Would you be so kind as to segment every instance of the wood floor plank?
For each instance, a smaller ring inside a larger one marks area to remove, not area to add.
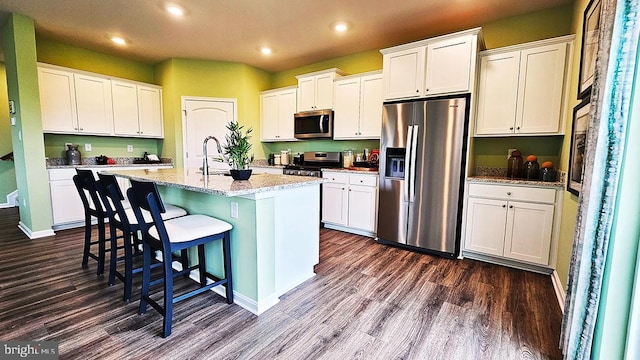
[[[237,305],[229,305],[217,294],[209,292],[179,303],[175,306],[172,336],[166,339],[161,338],[162,316],[150,307],[145,315],[137,314],[140,286],[139,276],[135,277],[131,302],[122,302],[123,286],[118,280],[112,287],[95,274],[96,262],[91,260],[87,269],[81,267],[84,229],[58,230],[55,236],[30,241],[17,227],[19,218],[17,209],[0,209],[0,340],[58,340],[61,359],[296,359],[560,359],[558,347],[561,316],[550,277],[471,260],[448,259],[379,244],[370,238],[321,228],[320,245],[320,262],[315,269],[317,275],[281,297],[278,304],[258,317]],[[190,279],[178,279],[175,286],[178,292],[196,285]]]

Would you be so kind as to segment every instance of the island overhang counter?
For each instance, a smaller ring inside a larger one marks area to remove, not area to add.
[[[277,303],[280,296],[315,275],[314,267],[319,261],[320,195],[320,184],[322,180],[317,178],[274,174],[253,174],[249,180],[235,182],[230,176],[218,175],[204,176],[194,169],[173,168],[169,169],[137,170],[104,170],[105,173],[129,179],[154,182],[158,185],[163,201],[183,207],[191,214],[206,214],[228,222],[234,226],[231,232],[231,250],[235,303],[258,315]],[[214,243],[206,248],[207,270],[217,276],[223,275],[221,245]],[[224,296],[224,291],[218,287],[213,290]],[[191,274],[195,279],[197,274]]]

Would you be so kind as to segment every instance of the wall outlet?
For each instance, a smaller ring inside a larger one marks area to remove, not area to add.
[[[133,152],[133,145],[127,145],[127,152]]]
[[[84,147],[85,151],[92,151],[92,145],[90,144],[84,144]]]
[[[233,218],[237,219],[238,217],[238,203],[236,202],[231,202],[231,215],[230,213],[231,218]]]
[[[512,152],[517,150],[519,150],[514,148],[512,149],[508,149],[508,153],[506,158],[509,159],[511,155]]]

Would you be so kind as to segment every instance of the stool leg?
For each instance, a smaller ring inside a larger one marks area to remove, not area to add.
[[[111,286],[115,284],[115,276],[117,268],[117,230],[115,226],[110,226],[110,256],[109,273],[108,284]]]
[[[105,259],[106,247],[105,225],[104,218],[98,218],[98,248],[99,246],[98,255],[98,264],[97,275],[102,277],[104,272]]]
[[[173,304],[173,276],[172,259],[172,255],[170,250],[163,249],[162,252],[163,252],[164,286],[164,308],[163,331],[163,337],[168,337],[171,333],[172,322]]]
[[[188,255],[188,251],[187,249],[183,249],[182,251],[181,249],[181,256],[180,261],[182,265],[183,270],[188,268],[189,266]],[[189,278],[190,273],[186,273],[185,275],[184,273],[184,278]]]
[[[89,214],[85,213],[85,236],[83,253],[82,268],[87,268],[88,266],[88,260],[90,251],[91,243],[91,217]]]
[[[226,296],[228,304],[233,304],[234,301],[233,296],[233,290],[232,271],[231,262],[230,239],[230,234],[228,230],[224,235],[222,245],[223,243],[223,250],[225,279],[227,280],[226,289]]]
[[[143,262],[142,281],[142,285],[140,298],[139,313],[141,315],[146,313],[147,305],[147,300],[149,292],[150,280],[150,275],[151,255],[152,251],[151,247],[147,243],[143,241]]]
[[[198,259],[199,277],[201,286],[205,287],[207,283],[206,270],[206,264],[205,259],[204,244],[197,245]]]
[[[124,229],[123,235],[124,257],[125,266],[124,275],[124,301],[129,301],[131,297],[132,293],[133,264],[132,243],[132,232],[128,229]]]

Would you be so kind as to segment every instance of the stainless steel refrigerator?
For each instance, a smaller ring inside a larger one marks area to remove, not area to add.
[[[392,103],[385,103],[383,109],[383,120],[379,161],[379,191],[377,240],[382,243],[405,246],[449,257],[457,257],[460,247],[460,229],[462,209],[462,197],[467,147],[469,96],[462,97]]]

